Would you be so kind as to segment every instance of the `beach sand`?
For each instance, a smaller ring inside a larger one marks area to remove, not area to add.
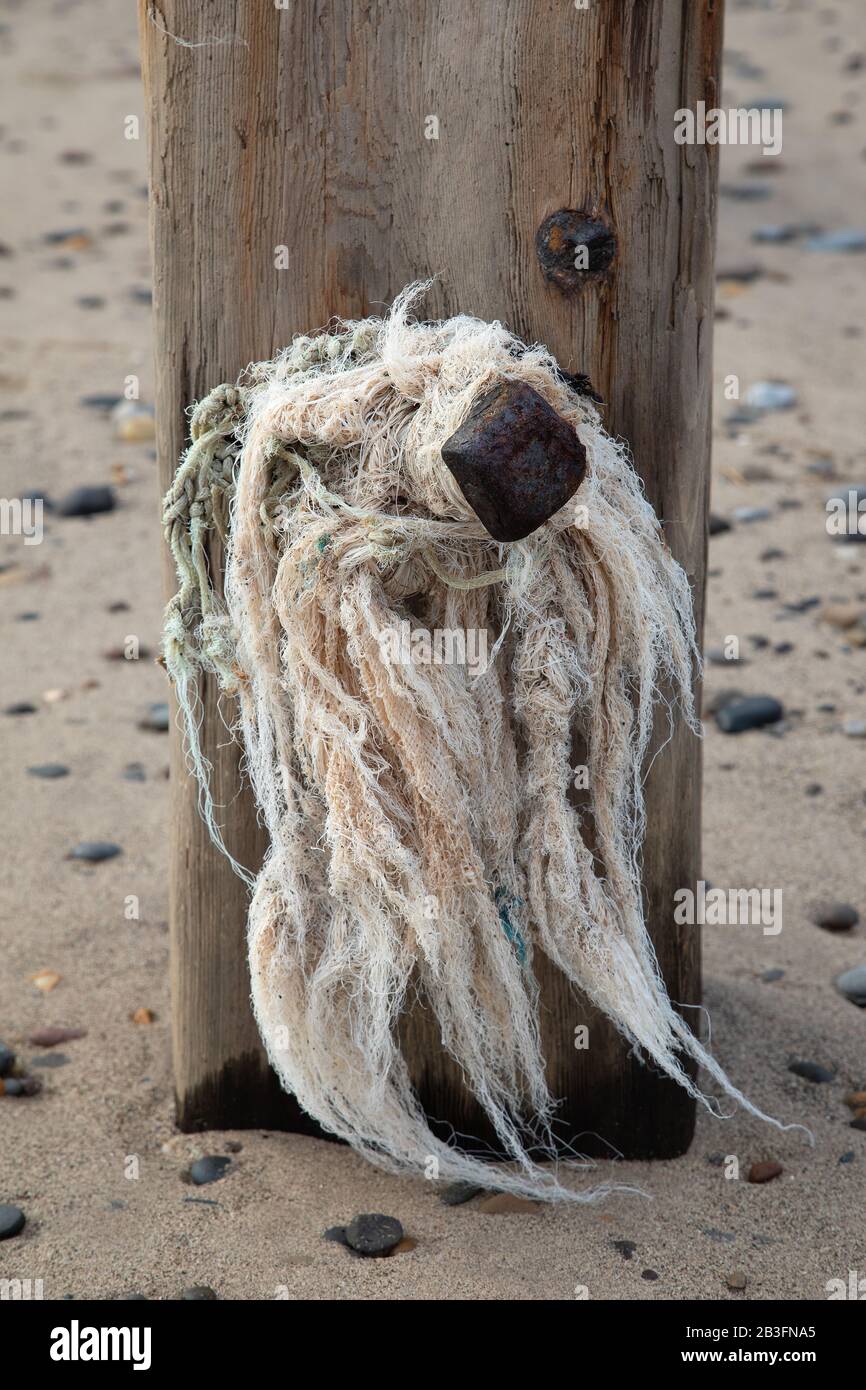
[[[0,1097],[0,1199],[26,1210],[24,1233],[0,1244],[0,1278],[42,1278],[45,1298],[178,1297],[189,1285],[208,1284],[224,1299],[575,1299],[584,1287],[591,1299],[826,1299],[826,1281],[866,1269],[866,1133],[851,1128],[845,1093],[866,1087],[866,1013],[836,992],[834,976],[866,961],[866,926],[831,934],[809,920],[814,899],[851,903],[866,918],[866,739],[846,736],[844,721],[866,718],[866,651],[821,619],[821,604],[866,604],[866,547],[832,541],[824,523],[831,465],[840,482],[866,483],[863,414],[864,256],[808,250],[804,235],[785,243],[752,244],[751,232],[769,222],[866,229],[862,119],[866,81],[866,16],[860,3],[728,6],[724,106],[780,96],[787,104],[779,168],[749,147],[722,150],[722,185],[770,187],[768,198],[720,197],[719,267],[763,266],[760,278],[719,282],[715,358],[713,512],[731,519],[740,507],[770,510],[711,539],[706,647],[739,637],[743,667],[708,666],[707,696],[727,687],[778,697],[788,711],[783,731],[723,736],[709,720],[705,743],[704,878],[716,885],[783,890],[784,930],[773,936],[752,925],[705,928],[705,996],[716,1054],[729,1075],[765,1112],[811,1129],[815,1145],[739,1113],[723,1121],[701,1113],[690,1154],[673,1162],[603,1165],[585,1182],[608,1178],[640,1188],[645,1197],[613,1195],[599,1205],[502,1215],[443,1205],[429,1182],[385,1176],[339,1145],[262,1131],[179,1136],[173,1126],[167,966],[167,735],[138,727],[150,704],[167,698],[165,675],[151,659],[111,661],[103,654],[131,637],[158,651],[162,602],[154,445],[118,441],[111,421],[81,398],[122,393],[125,377],[138,375],[142,401],[153,400],[144,139],[125,138],[143,112],[132,3],[0,4],[1,172],[7,190],[0,271],[4,497],[41,487],[55,500],[79,484],[114,484],[119,508],[86,521],[47,514],[42,545],[2,538],[0,708],[29,701],[34,714],[0,716],[4,850],[0,859],[0,1035],[44,1086],[38,1097]],[[396,1215],[416,1247],[386,1260],[361,1260],[321,1235],[361,1211]],[[796,407],[736,426],[724,382],[735,373],[743,394],[756,380],[783,379],[799,392]],[[230,1152],[231,1170],[215,1185],[195,1189],[184,1180],[191,1157]],[[81,840],[116,841],[123,855],[91,867],[65,858]],[[49,1024],[85,1028],[87,1036],[42,1050],[26,1039]],[[834,1081],[814,1085],[787,1070],[794,1056],[833,1070]],[[751,1163],[777,1159],[784,1173],[762,1186],[746,1180]],[[68,777],[42,780],[26,770],[51,761],[69,766]],[[49,991],[31,978],[48,970],[61,977]],[[718,1156],[735,1156],[741,1176],[729,1177]],[[130,1021],[144,1007],[157,1016],[149,1025]],[[143,781],[123,776],[130,763],[141,763]],[[727,1289],[732,1274],[745,1275],[745,1291]],[[60,1053],[65,1064],[32,1065]]]

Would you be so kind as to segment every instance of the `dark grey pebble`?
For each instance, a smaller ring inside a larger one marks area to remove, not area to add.
[[[813,237],[806,243],[806,250],[814,252],[861,252],[866,251],[866,233],[856,229],[841,229],[841,230],[823,233]]]
[[[114,490],[108,485],[94,485],[75,488],[61,500],[58,506],[58,511],[61,517],[80,517],[109,512],[115,508],[116,502]]]
[[[26,702],[17,702],[8,706],[4,710],[4,714],[8,716],[18,716],[31,714],[37,712],[37,708],[33,704]]]
[[[758,506],[747,506],[735,509],[734,514],[734,519],[739,522],[744,523],[751,523],[763,520],[769,519],[772,514],[770,508]]]
[[[129,292],[130,298],[135,302],[143,303],[148,305],[152,303],[152,290],[147,287],[132,287]]]
[[[455,1206],[462,1205],[481,1193],[483,1189],[476,1185],[469,1182],[458,1181],[448,1185],[439,1193],[439,1198],[442,1203],[449,1206]]]
[[[775,547],[771,547],[762,552],[759,558],[762,562],[767,563],[772,561],[786,558],[786,552]]]
[[[641,1272],[641,1278],[647,1281],[655,1281],[659,1279],[659,1276],[657,1272],[648,1268]]]
[[[635,1242],[628,1240],[613,1240],[611,1243],[613,1248],[619,1252],[626,1261],[630,1261],[637,1247]]]
[[[231,1165],[231,1159],[223,1155],[209,1155],[193,1161],[188,1174],[195,1185],[205,1185],[221,1179]]]
[[[862,1008],[866,1008],[866,964],[861,964],[841,973],[835,980],[836,989],[853,1003]]]
[[[369,1213],[356,1216],[346,1228],[346,1240],[349,1246],[358,1253],[367,1257],[377,1257],[386,1255],[403,1239],[403,1229],[401,1223],[395,1218],[379,1213]]]
[[[0,1042],[0,1079],[8,1076],[15,1062],[15,1052],[6,1044]]]
[[[33,1058],[31,1065],[38,1068],[51,1069],[61,1067],[68,1064],[70,1059],[67,1055],[60,1053],[50,1053]]]
[[[856,1154],[854,1150],[850,1150],[841,1155],[838,1161],[841,1164],[849,1164],[856,1160]]]
[[[122,853],[121,847],[111,842],[82,842],[71,851],[66,858],[88,862],[100,862],[117,856]]]
[[[182,1301],[211,1301],[218,1300],[218,1296],[214,1290],[208,1286],[193,1286],[184,1290],[182,1294]]]
[[[822,784],[814,783],[809,783],[805,789],[805,794],[810,797],[813,797],[822,794],[823,790]]]
[[[795,1059],[787,1066],[790,1072],[814,1084],[827,1084],[835,1080],[835,1073],[812,1061]]]
[[[38,611],[26,611],[16,615],[16,621],[21,622],[32,622],[40,619],[41,615]]]
[[[125,766],[122,775],[125,780],[137,782],[144,782],[146,779],[146,774],[143,765],[139,762],[131,762]]]
[[[138,727],[144,730],[159,732],[167,732],[169,728],[169,707],[167,702],[158,702],[149,706],[147,713],[139,722]]]
[[[725,734],[734,734],[775,723],[782,719],[784,711],[780,702],[772,696],[749,696],[718,708],[715,715],[718,728]]]
[[[709,520],[709,535],[712,536],[728,532],[732,530],[732,525],[727,519],[716,514],[710,513]]]
[[[87,229],[82,227],[75,227],[44,233],[44,240],[48,245],[61,244],[69,240],[74,239],[88,237],[89,233]]]
[[[24,1212],[17,1206],[6,1204],[0,1204],[0,1241],[9,1238],[20,1233],[24,1226],[26,1220]]]
[[[785,974],[784,970],[780,968],[770,968],[762,973],[760,977],[762,982],[769,983],[775,982],[783,978]]]
[[[117,395],[99,394],[84,396],[80,400],[80,405],[86,408],[95,410],[107,414],[125,398]]]
[[[69,774],[69,767],[58,763],[49,763],[45,764],[30,766],[27,770],[30,775],[43,779],[52,780],[64,777]]]
[[[81,307],[89,310],[103,308],[106,302],[104,297],[97,295],[85,295],[78,298],[76,302]]]
[[[861,1116],[861,1117],[853,1119],[850,1123],[849,1127],[861,1132],[866,1132],[866,1116]]]
[[[21,1078],[11,1076],[4,1079],[4,1094],[8,1097],[17,1097],[24,1094],[24,1084]]]
[[[752,594],[753,599],[759,601],[770,601],[778,598],[778,591],[770,587],[755,589]]]
[[[326,1229],[323,1233],[323,1239],[348,1247],[348,1242],[346,1236],[346,1227],[342,1225],[338,1225]]]
[[[822,599],[818,596],[810,596],[796,601],[785,602],[782,607],[787,611],[794,613],[801,613],[806,612],[821,605]]]
[[[742,201],[760,201],[769,198],[775,191],[769,184],[720,184],[719,189],[720,196]]]
[[[794,644],[786,641],[775,644],[772,651],[777,655],[783,655],[788,654],[795,649]]]
[[[815,903],[810,910],[810,920],[816,925],[828,931],[846,931],[851,929],[859,923],[859,912],[849,904],[830,901]]]

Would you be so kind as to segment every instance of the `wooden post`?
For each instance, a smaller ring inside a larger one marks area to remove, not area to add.
[[[708,477],[716,161],[714,147],[675,144],[675,110],[718,103],[722,0],[472,0],[210,0],[139,0],[150,145],[161,482],[166,488],[186,439],[186,405],[335,313],[351,317],[380,311],[414,278],[438,276],[423,312],[431,319],[460,311],[503,320],[522,337],[547,344],[567,370],[587,372],[606,401],[606,426],[627,439],[674,553],[687,569],[702,614]],[[196,790],[174,746],[171,858],[175,1073],[180,1127],[261,1125],[312,1129],[267,1070],[248,1007],[244,888],[209,843],[198,815]],[[681,1089],[629,1058],[627,1046],[546,966],[542,980],[546,1053],[553,1091],[566,1099],[560,1117],[586,1151],[599,1151],[593,1134],[635,1157],[683,1152],[691,1137],[694,1109]],[[700,745],[681,729],[655,763],[648,784],[648,832],[644,860],[646,904],[660,962],[673,1000],[688,1004],[699,1000],[699,952],[695,930],[672,924],[674,891],[699,877]],[[544,277],[535,246],[541,222],[563,208],[589,212],[613,232],[613,263],[571,292]],[[405,1040],[427,1110],[463,1133],[487,1133],[423,1009],[404,1021]],[[263,852],[260,831],[210,684],[206,686],[204,736],[228,843],[238,858],[253,866]],[[590,1023],[590,1049],[575,1050],[574,1030]]]

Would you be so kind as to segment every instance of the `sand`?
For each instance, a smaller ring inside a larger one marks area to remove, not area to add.
[[[723,150],[723,184],[769,183],[774,194],[763,202],[721,198],[719,264],[760,262],[769,274],[745,286],[720,285],[715,361],[714,512],[767,505],[773,514],[711,540],[707,646],[737,634],[748,666],[708,670],[709,695],[726,685],[779,697],[790,713],[782,737],[756,731],[734,739],[707,727],[704,877],[719,886],[782,888],[785,926],[777,936],[750,925],[705,928],[705,992],[717,1055],[729,1074],[765,1111],[813,1130],[815,1146],[738,1114],[722,1122],[702,1113],[690,1154],[675,1161],[599,1170],[646,1193],[585,1208],[500,1216],[443,1206],[429,1183],[385,1177],[340,1146],[260,1131],[180,1137],[173,1128],[168,1017],[166,864],[167,736],[137,727],[149,704],[166,698],[165,678],[153,661],[112,662],[103,655],[131,635],[156,650],[162,616],[154,446],[117,442],[110,421],[79,403],[89,393],[121,394],[126,376],[138,375],[142,400],[152,400],[150,311],[135,293],[149,284],[143,140],[125,139],[125,117],[142,113],[133,5],[5,2],[0,7],[0,85],[5,92],[0,167],[9,187],[1,262],[4,497],[41,486],[55,499],[79,483],[115,482],[120,508],[90,521],[47,517],[42,546],[2,538],[0,707],[29,700],[37,713],[2,719],[3,851],[0,868],[0,1035],[29,1066],[40,1051],[25,1040],[38,1026],[84,1026],[87,1036],[58,1046],[68,1064],[37,1070],[45,1090],[33,1099],[0,1098],[0,1199],[26,1209],[24,1234],[0,1245],[0,1278],[42,1278],[45,1297],[112,1297],[134,1290],[161,1299],[205,1283],[226,1299],[575,1299],[583,1286],[591,1299],[823,1299],[827,1280],[866,1270],[866,1134],[850,1129],[844,1093],[866,1084],[866,1016],[833,989],[837,972],[866,961],[866,927],[832,936],[809,922],[810,902],[829,897],[866,911],[866,740],[844,736],[842,721],[866,717],[866,653],[820,620],[819,609],[784,610],[802,598],[866,602],[865,548],[833,543],[825,533],[824,497],[833,484],[805,469],[826,452],[843,481],[866,482],[862,427],[864,257],[810,253],[802,242],[755,247],[748,238],[759,224],[818,222],[828,228],[866,226],[860,119],[866,73],[844,67],[866,44],[861,5],[729,8],[726,49],[765,70],[749,79],[734,55],[726,63],[725,105],[775,93],[788,100],[780,174],[744,174],[756,150]],[[387,1260],[359,1261],[320,1233],[364,1210],[397,1215],[416,1248]],[[724,379],[734,372],[742,384],[780,377],[799,391],[799,406],[734,431],[725,427]],[[234,1150],[231,1172],[217,1184],[196,1190],[183,1181],[191,1157]],[[92,868],[64,858],[80,840],[117,841],[124,854]],[[786,1070],[793,1056],[834,1069],[834,1082],[815,1086]],[[785,1172],[766,1186],[745,1181],[750,1163],[772,1157]],[[70,767],[64,780],[38,780],[25,769],[52,760]],[[46,233],[83,228],[88,241],[48,245]],[[51,991],[39,991],[30,977],[47,969],[62,977]],[[746,1292],[729,1292],[725,1276],[744,1273]],[[129,762],[142,763],[145,781],[123,779]],[[739,1180],[711,1158],[736,1156]],[[140,1007],[155,1011],[150,1025],[130,1021]],[[768,481],[747,481],[756,464],[772,472]],[[764,634],[771,645],[755,650],[748,635]],[[130,894],[139,901],[138,920],[126,916]]]

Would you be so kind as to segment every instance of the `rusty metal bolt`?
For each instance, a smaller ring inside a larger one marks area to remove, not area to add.
[[[573,292],[590,280],[597,280],[608,270],[616,253],[616,238],[612,230],[603,222],[579,211],[564,208],[546,218],[536,233],[536,251],[544,276],[565,293]]]
[[[539,528],[569,500],[582,482],[586,469],[586,453],[573,428],[527,382],[504,380],[477,400],[466,419],[442,446],[442,456],[470,506],[493,538],[498,541],[517,541]]]

